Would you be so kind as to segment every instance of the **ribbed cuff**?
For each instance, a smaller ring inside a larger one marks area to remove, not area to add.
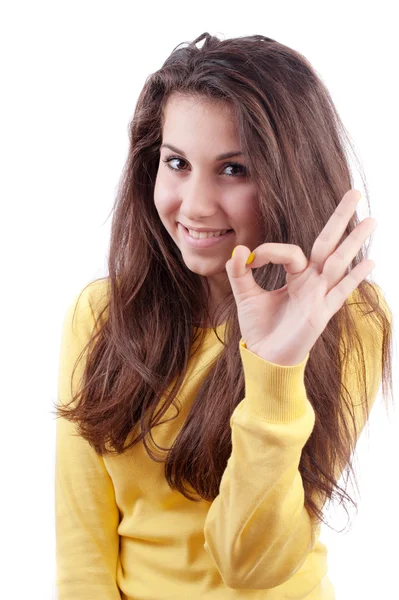
[[[309,358],[309,353],[300,364],[292,366],[284,366],[269,362],[265,360],[246,348],[245,342],[242,338],[239,343],[239,348],[242,361],[245,379],[245,393],[246,407],[249,413],[259,419],[271,422],[287,422],[301,417],[307,409],[309,402],[307,398],[304,380],[305,367]]]

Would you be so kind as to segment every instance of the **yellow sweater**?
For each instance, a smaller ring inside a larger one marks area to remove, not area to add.
[[[141,443],[122,455],[99,457],[85,439],[73,434],[76,426],[63,418],[57,418],[55,491],[57,584],[59,600],[211,600],[244,599],[281,600],[286,599],[329,600],[335,598],[333,586],[327,575],[327,548],[319,539],[320,527],[304,508],[304,491],[298,467],[302,449],[314,428],[315,414],[306,394],[304,374],[309,355],[301,364],[289,367],[267,362],[247,349],[241,338],[239,346],[246,382],[245,396],[231,416],[232,452],[222,479],[219,494],[213,502],[194,503],[169,487],[164,476],[164,464],[151,461]],[[70,389],[72,369],[78,356],[93,331],[94,317],[104,306],[107,279],[90,283],[77,304],[78,295],[69,307],[64,321],[60,357],[58,398],[65,404],[71,399]],[[201,381],[222,345],[210,328],[202,353],[192,358],[179,397],[183,408],[176,419],[156,427],[153,431],[155,442],[170,448],[183,423]],[[369,328],[365,328],[363,337],[367,350],[367,384],[372,406],[381,383],[381,347]],[[350,373],[346,385],[357,402]],[[359,405],[358,422],[363,428],[362,410]],[[82,360],[73,381],[82,373]],[[218,329],[219,336],[225,328],[222,324]]]

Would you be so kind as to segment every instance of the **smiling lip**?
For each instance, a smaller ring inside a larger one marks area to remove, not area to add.
[[[193,230],[199,232],[216,232],[221,231],[228,230],[230,229],[226,227],[220,228],[200,228],[185,226],[185,225],[181,223],[181,225],[187,229]]]
[[[211,247],[217,244],[219,244],[231,238],[234,233],[233,229],[224,234],[217,237],[213,237],[201,239],[198,239],[191,237],[186,227],[179,223],[178,224],[178,228],[183,233],[184,239],[188,246],[195,249],[199,249]],[[218,229],[213,231],[219,231]]]

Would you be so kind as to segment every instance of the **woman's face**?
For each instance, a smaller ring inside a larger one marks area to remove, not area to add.
[[[159,165],[154,192],[154,202],[162,223],[180,250],[184,261],[190,270],[207,278],[212,288],[222,290],[228,280],[225,265],[230,258],[234,247],[239,244],[247,246],[251,251],[261,243],[261,222],[258,211],[257,192],[254,184],[245,173],[246,159],[241,155],[220,159],[218,155],[241,151],[236,127],[233,121],[230,107],[220,102],[211,103],[178,95],[169,98],[166,106]],[[231,233],[207,242],[190,241],[189,234],[183,226],[219,230],[233,229]],[[174,150],[167,148],[166,144],[173,146]]]

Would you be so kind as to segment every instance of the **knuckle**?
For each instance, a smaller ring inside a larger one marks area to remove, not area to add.
[[[356,229],[352,232],[351,236],[357,243],[362,244],[364,239],[364,235],[365,235],[363,230]]]
[[[294,245],[294,255],[299,258],[300,257],[302,257],[303,253],[303,252],[300,246],[296,245]]]
[[[328,260],[332,259],[334,261],[339,261],[337,262],[345,261],[345,255],[341,248],[337,248],[330,256]]]
[[[303,249],[300,246],[296,245],[294,247],[294,252],[296,257],[298,258],[302,258],[304,255]]]
[[[328,243],[330,240],[330,236],[328,232],[324,230],[322,230],[317,239],[314,245],[322,243],[323,244]]]

